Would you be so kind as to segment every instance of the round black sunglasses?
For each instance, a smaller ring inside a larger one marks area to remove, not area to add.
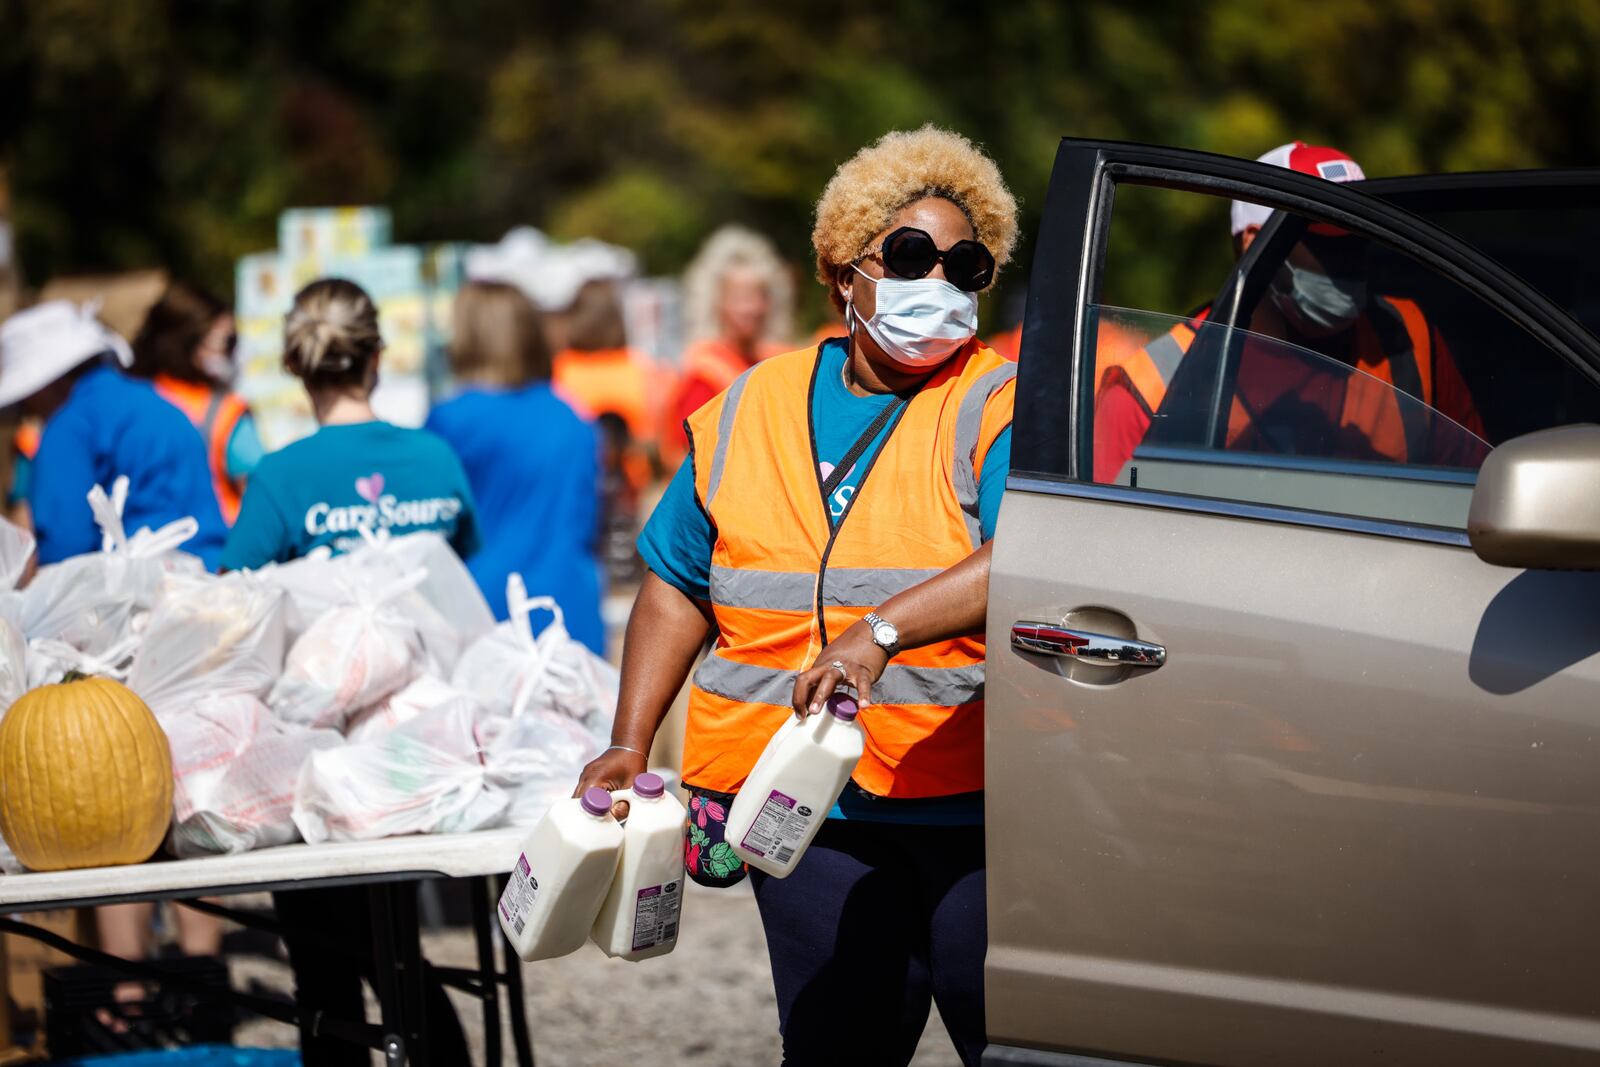
[[[886,237],[878,253],[867,253],[877,257],[891,274],[898,278],[915,280],[926,277],[936,265],[942,262],[946,279],[962,291],[977,292],[985,288],[992,280],[995,267],[994,257],[985,246],[973,239],[958,241],[947,249],[940,250],[931,236],[921,229],[907,226],[896,229]]]

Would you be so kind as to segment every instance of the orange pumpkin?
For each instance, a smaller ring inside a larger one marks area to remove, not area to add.
[[[0,720],[0,834],[23,865],[34,870],[56,870],[143,862],[159,848],[172,814],[174,780],[167,737],[146,704],[125,686],[105,678],[81,678],[33,690],[16,701]]]

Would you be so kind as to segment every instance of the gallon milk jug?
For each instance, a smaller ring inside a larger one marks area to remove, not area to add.
[[[649,772],[638,775],[625,799],[630,803],[624,829],[622,860],[592,930],[593,940],[607,955],[635,961],[666,954],[676,946],[684,884],[684,836],[685,808],[676,796],[667,793],[662,778]]]
[[[624,842],[624,829],[610,813],[613,798],[606,789],[589,788],[581,797],[557,801],[529,834],[498,906],[500,926],[522,960],[529,961],[563,956],[582,947],[617,870]]]
[[[829,698],[824,710],[801,721],[791,716],[770,740],[735,799],[728,816],[725,833],[736,854],[752,866],[779,878],[786,877],[794,868],[843,789],[864,750],[864,735],[856,721],[857,703],[849,697],[837,693]]]

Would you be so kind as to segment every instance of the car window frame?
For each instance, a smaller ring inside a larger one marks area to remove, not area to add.
[[[1092,423],[1083,417],[1093,401],[1091,310],[1100,294],[1116,185],[1139,184],[1261,203],[1272,208],[1316,216],[1420,261],[1502,313],[1600,387],[1600,339],[1531,285],[1465,240],[1358,186],[1371,183],[1333,183],[1278,167],[1198,151],[1124,142],[1062,138],[1052,172],[1031,274],[1018,373],[1011,484],[1016,488],[1066,482],[1095,496],[1092,475]],[[1150,497],[1149,503],[1202,510],[1233,510],[1227,501],[1162,501],[1177,494],[1117,488],[1115,496]],[[1384,179],[1392,192],[1404,182],[1422,190],[1429,181],[1462,189],[1472,176]],[[1394,526],[1393,534],[1439,541],[1442,531]],[[1254,257],[1245,256],[1223,287],[1244,278]],[[1284,521],[1343,526],[1345,522],[1308,521],[1308,512],[1282,516]],[[1453,530],[1443,533],[1451,543],[1465,543]],[[1066,419],[1060,418],[1062,397],[1070,399]],[[1259,517],[1264,507],[1251,504],[1249,510]]]

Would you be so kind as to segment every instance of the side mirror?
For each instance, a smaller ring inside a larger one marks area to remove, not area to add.
[[[1472,547],[1479,558],[1490,564],[1528,569],[1600,570],[1600,425],[1583,424],[1559,427],[1522,436],[1502,444],[1491,453],[1480,470],[1470,504],[1467,530]]]

